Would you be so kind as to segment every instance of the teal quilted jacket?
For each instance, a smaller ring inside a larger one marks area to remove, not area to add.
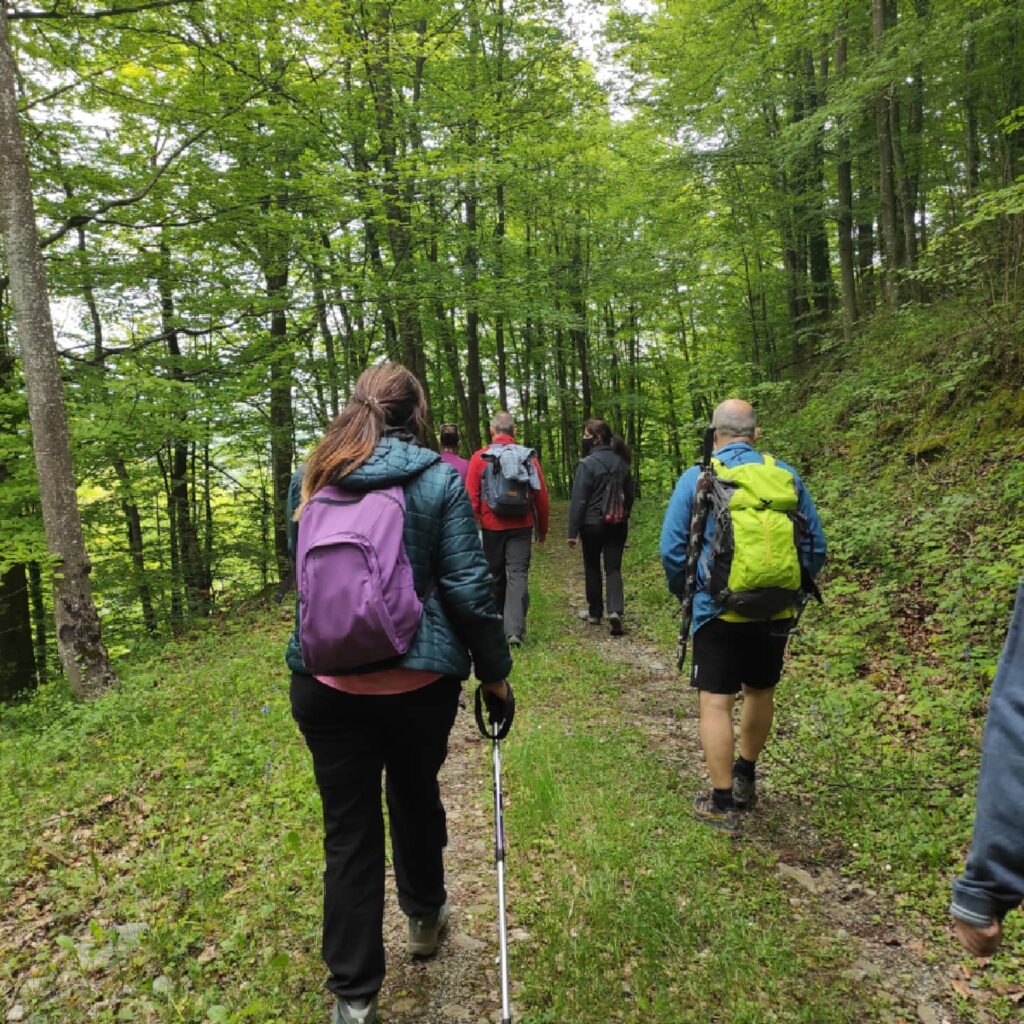
[[[479,680],[488,682],[506,679],[512,665],[501,616],[496,612],[491,579],[466,491],[456,470],[442,461],[437,453],[396,437],[383,437],[369,460],[342,481],[346,490],[364,491],[399,483],[404,487],[406,508],[403,542],[414,573],[417,593],[426,593],[432,578],[435,582],[414,642],[405,656],[393,663],[397,667],[429,671],[466,680],[472,670]],[[299,529],[292,516],[300,500],[302,469],[292,477],[287,506],[290,551],[294,554]],[[288,644],[286,660],[290,669],[305,673],[298,640],[299,610],[296,600],[295,630]]]

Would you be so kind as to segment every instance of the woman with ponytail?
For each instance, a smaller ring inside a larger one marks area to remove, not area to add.
[[[621,635],[623,630],[624,596],[621,567],[628,530],[628,521],[634,498],[634,489],[630,471],[630,451],[624,440],[613,434],[608,424],[601,419],[590,419],[585,423],[583,437],[583,458],[578,465],[572,490],[569,519],[569,545],[574,548],[578,541],[582,541],[587,607],[579,616],[592,625],[600,625],[606,606],[612,636]],[[603,591],[607,591],[606,605]]]
[[[506,679],[512,665],[501,619],[494,604],[492,584],[467,495],[456,470],[417,442],[427,414],[423,389],[414,375],[398,364],[380,364],[363,372],[351,398],[291,483],[288,505],[291,551],[303,558],[316,517],[333,514],[326,506],[355,505],[375,491],[399,487],[404,504],[401,566],[410,577],[423,610],[406,651],[394,657],[329,674],[304,664],[303,651],[313,661],[302,616],[332,625],[352,612],[348,606],[310,607],[310,589],[299,564],[301,604],[297,599],[295,631],[287,648],[292,712],[309,748],[322,803],[325,837],[323,956],[329,972],[327,986],[334,996],[332,1024],[373,1024],[377,1019],[377,997],[386,970],[383,937],[385,854],[380,776],[384,775],[393,860],[400,907],[408,918],[408,952],[415,956],[432,956],[446,927],[449,913],[443,866],[447,822],[437,783],[458,706],[462,681],[475,671],[493,722],[511,723],[515,700]],[[341,652],[332,664],[352,666],[360,656],[345,658],[346,643],[354,652],[365,637],[343,635],[331,639]]]

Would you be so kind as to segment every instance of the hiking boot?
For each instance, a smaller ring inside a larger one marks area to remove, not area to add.
[[[377,1012],[378,997],[376,995],[371,998],[353,999],[349,1000],[341,997],[336,998],[331,1020],[331,1024],[377,1024],[379,1019]]]
[[[582,621],[592,625],[600,625],[602,620],[600,616],[593,616],[586,610],[577,611],[577,617]]]
[[[609,615],[610,633],[613,636],[619,636],[623,635],[622,616],[617,613],[612,613]]]
[[[696,819],[720,830],[731,836],[737,836],[740,831],[740,820],[738,812],[734,809],[723,810],[718,808],[714,805],[712,794],[699,794],[694,801],[694,812]]]
[[[506,637],[509,647],[521,647],[523,644],[523,637],[519,635],[510,635]]]
[[[755,779],[745,777],[735,772],[732,776],[732,789],[734,805],[738,811],[743,812],[752,811],[756,805],[757,801],[756,783]]]
[[[449,905],[447,901],[434,914],[423,917],[409,917],[408,942],[408,952],[415,957],[429,957],[435,954],[441,935],[446,931],[450,914]]]

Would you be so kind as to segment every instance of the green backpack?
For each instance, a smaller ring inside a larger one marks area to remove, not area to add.
[[[711,597],[726,609],[725,618],[764,620],[792,614],[800,604],[802,577],[800,550],[806,527],[804,517],[797,511],[798,495],[794,475],[778,466],[773,456],[763,455],[764,462],[727,466],[717,459],[712,460],[715,475],[709,495],[715,523],[710,552],[711,562],[707,588]]]

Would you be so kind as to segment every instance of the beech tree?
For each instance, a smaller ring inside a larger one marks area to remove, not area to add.
[[[6,7],[0,7],[0,231],[9,268],[10,287],[26,388],[46,540],[52,559],[57,647],[72,692],[81,697],[96,697],[116,682],[101,635],[100,621],[92,596],[89,577],[91,567],[86,550],[78,505],[65,403],[51,316],[45,269],[37,230],[30,177],[18,119],[15,65],[8,34]]]

